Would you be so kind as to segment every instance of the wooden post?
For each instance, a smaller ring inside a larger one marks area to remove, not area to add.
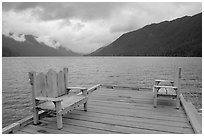
[[[38,105],[39,101],[37,100],[35,100],[36,95],[35,97],[36,92],[35,94],[36,88],[36,84],[35,86],[36,80],[36,73],[34,72],[29,72],[29,75],[30,83],[32,86],[32,96],[33,110],[33,118],[34,122],[32,123],[37,124],[39,123],[39,119],[38,110],[36,107]]]
[[[177,76],[176,79],[177,90],[176,91],[177,96],[176,101],[176,108],[179,109],[180,105],[180,87],[181,73],[181,68],[179,68],[178,71],[177,75],[175,76]]]
[[[57,126],[58,129],[62,129],[63,128],[62,119],[62,114],[60,113],[61,109],[61,101],[57,101],[59,102],[54,102],[56,110],[56,114]]]
[[[81,90],[83,95],[87,96],[87,89],[83,89]],[[85,104],[84,102],[84,110],[86,113],[87,109],[87,104],[88,106],[87,102],[87,100]]]
[[[65,91],[67,89],[68,85],[68,68],[63,68],[64,73],[64,77],[65,87]],[[69,91],[70,90],[66,91],[68,95]]]
[[[154,108],[158,107],[157,106],[157,90],[154,86],[153,88],[154,96]]]

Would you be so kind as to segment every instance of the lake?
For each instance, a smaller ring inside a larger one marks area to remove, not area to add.
[[[68,82],[70,86],[77,86],[90,87],[99,83],[101,84],[116,85],[136,87],[143,87],[152,88],[155,79],[173,79],[176,71],[178,67],[182,68],[181,90],[183,93],[188,92],[197,92],[202,93],[202,57],[10,57],[8,58],[2,58],[2,127],[6,126],[31,114],[32,113],[31,98],[31,87],[29,83],[28,76],[29,71],[43,72],[47,72],[51,68],[57,71],[61,70],[65,67],[68,67],[69,71]],[[202,102],[201,96],[198,100],[196,96],[196,98],[190,100],[194,101],[196,99],[199,102],[194,102],[200,109]]]

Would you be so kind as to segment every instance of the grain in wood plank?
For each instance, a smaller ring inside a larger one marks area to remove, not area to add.
[[[149,100],[153,99],[153,95],[148,97],[134,97],[133,95],[129,95],[125,94],[127,95],[105,95],[91,96],[93,99],[101,98],[112,99],[120,99],[129,100],[127,99],[132,100],[137,100],[142,102],[143,101],[151,101]]]
[[[130,96],[134,98],[149,98],[151,95],[153,98],[153,92],[141,92],[143,93],[135,91],[135,92],[124,91],[122,92],[114,91],[116,92],[104,91],[103,89],[99,89],[98,91],[97,89],[97,93],[92,93],[91,96],[118,96],[123,95]]]
[[[105,100],[109,102],[116,101],[117,102],[132,103],[140,103],[151,104],[152,103],[151,100],[143,100],[133,99],[135,100],[127,99],[123,99],[115,97],[96,97],[92,99],[97,100]]]
[[[153,108],[153,103],[149,104],[151,103],[147,104],[149,103],[145,104],[147,103],[129,103],[122,101],[108,101],[104,98],[100,99],[95,99],[92,97],[88,97],[90,98],[89,101],[95,103],[101,103],[101,104],[105,103],[118,105],[129,106],[127,105],[131,106],[145,108],[150,109],[148,108]],[[174,112],[174,111],[183,113],[185,112],[181,109],[182,110],[172,110],[172,107],[171,106],[163,105],[158,105],[158,108],[156,109],[163,110],[169,112]],[[175,108],[174,106],[173,108]],[[153,102],[153,99],[152,100]]]
[[[146,109],[138,107],[127,107],[129,106],[125,107],[121,107],[118,105],[108,104],[110,105],[103,105],[91,102],[90,101],[90,105],[94,106],[103,107],[114,108],[112,109],[117,108],[123,109],[129,111],[129,110],[131,111],[146,112],[159,115],[163,116],[178,117],[186,118],[186,116],[184,113],[176,112],[178,113],[174,112],[169,111],[168,113],[168,110],[164,111],[165,110],[148,109]],[[173,109],[171,110],[175,110],[177,109]]]
[[[181,122],[187,122],[189,121],[185,118],[164,116],[155,115],[147,112],[146,113],[144,112],[134,112],[136,111],[130,112],[126,110],[120,109],[107,108],[94,106],[93,105],[89,105],[89,111],[91,111],[105,113],[116,115],[121,115],[135,117],[141,117],[155,119],[161,120],[165,120],[169,121],[167,120],[178,122],[176,121]]]
[[[146,87],[142,87],[128,86],[114,85],[105,85],[103,83],[101,87],[104,89],[105,88],[106,89],[121,90],[136,91],[143,91],[146,90],[144,91],[151,90],[152,90],[152,88]]]
[[[187,122],[176,122],[175,124],[175,121],[169,121],[153,119],[141,118],[125,116],[119,115],[115,115],[103,113],[93,112],[94,111],[89,112],[85,112],[84,114],[84,112],[79,110],[76,110],[71,113],[66,115],[67,116],[72,116],[76,114],[76,115],[85,116],[94,117],[92,116],[96,117],[100,117],[109,119],[113,119],[117,120],[117,119],[126,121],[135,122],[141,122],[153,124],[160,125],[162,125],[174,127],[178,127],[191,128],[191,125]]]
[[[180,110],[176,110],[171,108],[158,107],[157,109],[153,108],[152,104],[151,106],[143,106],[142,104],[138,105],[140,104],[130,104],[119,102],[111,102],[103,101],[93,100],[91,99],[89,100],[90,104],[97,105],[100,107],[101,106],[115,107],[127,109],[135,109],[135,108],[137,109],[146,110],[150,112],[151,111],[166,112],[173,114],[177,114],[175,115],[180,114],[185,115],[185,112],[184,114],[182,107]]]
[[[96,100],[99,100],[97,98],[95,99],[94,98],[96,97],[91,97],[91,100],[90,101],[94,100],[92,99]],[[104,101],[102,103],[106,100],[104,100],[106,98],[101,98],[102,101],[103,99]],[[131,103],[126,103],[129,104],[133,104]],[[122,103],[121,101],[120,105]],[[111,103],[113,102],[112,100]],[[133,103],[136,104],[138,103]],[[108,103],[110,103],[109,101]],[[174,108],[173,110],[175,110]],[[152,104],[152,103],[151,102],[151,104]],[[166,107],[165,106],[165,108],[166,108]]]
[[[90,96],[94,99],[100,98],[113,99],[124,99],[124,100],[128,99],[133,100],[137,100],[135,99],[142,101],[150,101],[151,99],[151,97],[144,98],[131,96],[125,95],[120,95],[116,96],[112,95],[101,95],[99,96]]]
[[[128,134],[128,133],[143,134],[153,134],[166,133],[164,132],[157,131],[151,130],[147,130],[143,129],[133,128],[121,126],[114,125],[101,123],[94,122],[88,121],[79,120],[69,119],[65,119],[63,120],[64,124],[71,125],[75,125],[83,127],[90,128],[98,129],[108,131],[115,133]],[[48,120],[47,117],[46,120]]]
[[[150,90],[146,91],[142,91],[128,90],[122,90],[112,89],[100,88],[100,92],[98,93],[103,94],[125,94],[126,93],[131,94],[138,93],[136,94],[140,95],[144,93],[151,94],[153,93],[151,89],[151,92]]]
[[[22,131],[18,131],[14,134],[34,134],[32,133]]]
[[[36,128],[29,127],[32,125],[29,125],[25,127],[20,130],[21,132],[29,134],[43,134],[40,132],[38,132]],[[38,128],[38,130],[39,130],[39,129]]]
[[[28,126],[22,129],[21,131],[31,133],[40,134],[44,133],[42,134],[69,134],[71,133],[67,131],[63,131],[56,129],[52,129],[48,128],[38,125],[28,125]]]
[[[136,100],[127,99],[113,98],[107,99],[103,98],[99,98],[97,99],[93,99],[96,100],[104,100],[111,103],[112,102],[120,102],[130,104],[139,104],[152,105],[153,107],[153,100],[146,101],[144,100],[140,100],[134,99]],[[177,109],[175,107],[175,101],[169,101],[165,99],[164,100],[160,99],[162,100],[159,100],[158,104],[160,107],[167,106],[171,108]]]
[[[130,94],[126,95],[128,94],[124,95],[120,94],[122,95],[107,94],[107,95],[102,94],[94,95],[90,95],[93,99],[96,98],[120,98],[123,99],[121,98],[126,99],[135,99],[148,101],[150,101],[148,100],[152,98],[153,100],[153,95],[149,96],[141,97],[143,96],[139,96],[135,97],[137,96],[133,96],[138,94],[136,93],[133,95],[132,93],[132,95]]]
[[[168,110],[164,111],[160,110],[149,109],[145,109],[138,107],[127,107],[129,106],[125,107],[119,107],[121,106],[111,104],[107,105],[103,105],[91,102],[90,101],[90,105],[101,107],[106,107],[111,108],[115,109],[113,108],[118,108],[126,110],[143,112],[146,112],[159,115],[163,116],[178,117],[186,118],[186,116],[184,113],[176,112],[178,113],[174,112],[175,113],[171,112],[166,111]],[[176,109],[171,109],[174,110]]]
[[[145,92],[150,92],[151,91],[152,93],[152,89],[150,89],[139,91],[128,89],[125,90],[121,89],[113,88],[115,89],[103,88],[103,86],[99,89],[103,91],[99,92],[101,93],[105,92],[110,93],[122,93],[126,92],[131,93],[137,92],[141,94],[142,91],[142,93]]]
[[[151,98],[153,98],[153,94],[145,96],[146,95],[138,95],[136,91],[135,93],[129,94],[128,93],[124,94],[119,94],[121,93],[117,94],[106,94],[94,95],[91,96],[95,97],[110,97],[123,98],[134,99],[149,100]]]
[[[183,114],[183,115],[181,114],[177,116],[174,115],[176,114],[173,114],[165,112],[154,111],[148,112],[146,110],[136,109],[138,108],[131,109],[133,108],[126,109],[118,107],[111,107],[104,105],[105,106],[101,105],[100,107],[97,105],[91,103],[90,102],[89,107],[100,108],[106,110],[106,109],[111,110],[116,110],[126,112],[128,111],[128,113],[137,113],[137,114],[141,113],[146,115],[159,116],[163,117],[164,115],[165,117],[168,116],[169,118],[173,118],[177,119],[181,118],[182,119],[187,117]],[[173,109],[171,110],[175,110],[177,109]]]
[[[87,117],[82,116],[74,115],[76,116],[68,117],[68,119],[72,119],[79,120],[95,122],[99,123],[115,125],[127,127],[136,128],[151,130],[155,130],[169,133],[184,133],[186,134],[193,133],[192,129],[176,127],[170,127],[162,125],[156,125],[145,123],[138,122],[136,123],[130,122],[119,120],[112,120],[104,118],[92,117],[85,116]]]
[[[147,112],[160,113],[166,114],[172,116],[186,117],[185,113],[181,110],[184,110],[181,108],[180,110],[176,110],[175,107],[170,109],[171,108],[167,109],[166,109],[162,107],[162,108],[160,107],[156,109],[157,108],[153,108],[153,106],[149,107],[145,107],[136,105],[134,105],[119,103],[111,102],[109,103],[105,101],[89,100],[91,101],[89,101],[91,105],[96,105],[100,107],[100,106],[105,107],[107,106],[108,107],[127,109],[138,110],[146,110]]]
[[[95,133],[100,134],[110,134],[114,132],[108,131],[107,131],[99,129],[91,128],[82,126],[82,127],[75,124],[63,124],[63,129],[62,127],[61,131],[66,131],[77,134],[97,134]],[[45,118],[44,120],[43,118],[43,123],[44,121],[46,125],[43,127],[54,129],[56,129],[56,121],[52,119],[49,119]]]

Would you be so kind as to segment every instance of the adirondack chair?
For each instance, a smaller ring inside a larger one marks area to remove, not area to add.
[[[154,106],[156,109],[157,105],[157,99],[160,97],[167,97],[171,98],[176,99],[176,109],[179,109],[180,105],[180,86],[181,72],[181,68],[179,68],[177,75],[176,73],[175,81],[167,80],[155,80],[155,83],[153,87],[154,97]],[[165,83],[168,85],[160,85],[160,83]]]
[[[87,93],[87,89],[82,87],[68,87],[67,82],[68,76],[68,68],[64,68],[63,71],[58,72],[58,73],[53,70],[49,70],[46,74],[42,73],[36,74],[36,72],[29,72],[30,83],[32,86],[32,94],[33,108],[33,112],[34,124],[38,124],[39,122],[39,113],[38,115],[39,110],[50,111],[56,112],[57,126],[58,129],[61,129],[63,127],[62,120],[62,115],[67,113],[78,107],[78,106],[83,104],[84,106],[84,111],[87,111],[87,102],[88,98]],[[79,90],[83,93],[76,95],[69,96],[69,91],[74,89]]]

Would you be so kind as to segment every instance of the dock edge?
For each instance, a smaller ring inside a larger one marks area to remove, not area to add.
[[[183,107],[189,121],[193,129],[196,134],[202,134],[202,117],[197,111],[191,102],[187,102],[184,98],[182,94],[180,96],[180,101]]]

